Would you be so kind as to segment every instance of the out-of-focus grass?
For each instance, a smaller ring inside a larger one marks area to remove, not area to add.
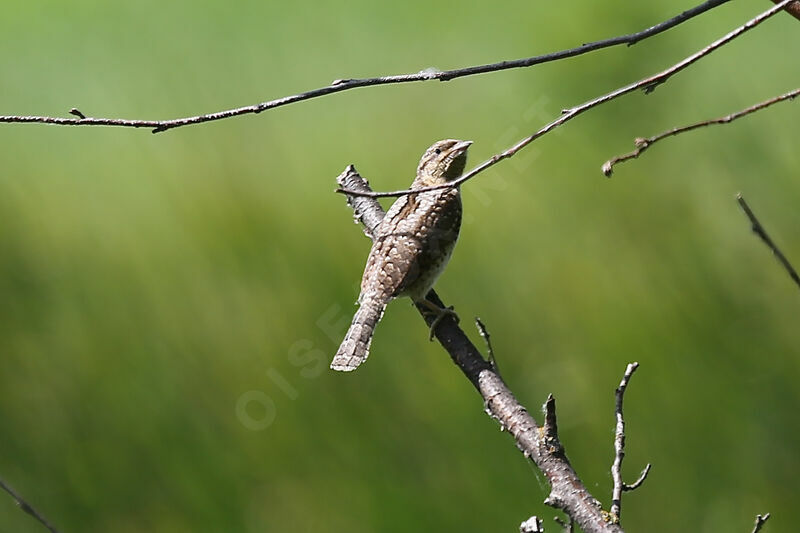
[[[141,131],[2,125],[0,195],[0,473],[65,531],[372,531],[512,529],[530,514],[552,514],[541,505],[546,486],[484,413],[478,400],[404,300],[393,303],[378,330],[369,363],[352,376],[333,375],[325,369],[352,311],[368,245],[334,188],[333,178],[351,162],[380,190],[405,187],[425,146],[442,137],[473,138],[472,162],[480,161],[554,117],[564,108],[666,66],[752,15],[758,7],[732,4],[648,42],[551,65],[454,81],[353,91],[249,117],[154,135]],[[780,16],[646,96],[636,94],[587,114],[464,187],[466,219],[457,252],[438,289],[466,320],[479,314],[490,327],[505,377],[532,411],[552,391],[558,398],[562,436],[572,460],[591,490],[608,504],[613,392],[627,361],[643,363],[628,392],[628,478],[649,460],[655,467],[644,489],[627,497],[623,518],[631,530],[744,530],[757,512],[773,512],[770,531],[791,531],[800,442],[796,421],[800,372],[800,303],[795,287],[750,231],[733,198],[742,190],[786,255],[800,262],[795,104],[789,103],[729,126],[670,139],[604,180],[598,168],[611,155],[629,149],[631,138],[734,110],[796,86],[794,63],[780,51],[797,39],[796,20]],[[642,28],[672,14],[659,5],[539,6],[518,1],[501,10],[488,6],[321,4],[301,10],[287,4],[101,3],[9,2],[0,41],[2,113],[63,114],[74,105],[88,115],[168,118],[261,101],[326,84],[336,78],[454,67],[529,55]],[[39,531],[8,499],[0,498],[2,530]],[[250,390],[265,403],[237,413],[237,401]],[[256,432],[242,422],[271,415],[270,427]]]

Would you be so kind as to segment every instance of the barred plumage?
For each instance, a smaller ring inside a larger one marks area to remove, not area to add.
[[[448,188],[401,196],[391,207],[375,232],[373,243],[362,278],[359,308],[345,337],[331,364],[333,370],[352,371],[366,360],[375,326],[380,320],[388,302],[399,296],[409,296],[416,302],[423,300],[448,262],[458,238],[462,212],[459,188]],[[460,176],[466,164],[466,153],[471,141],[444,140],[436,143],[427,150],[421,160],[411,189],[443,184]]]

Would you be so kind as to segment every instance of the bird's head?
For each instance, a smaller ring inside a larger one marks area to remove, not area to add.
[[[417,179],[424,181],[426,185],[438,185],[454,180],[462,174],[466,164],[467,150],[473,141],[462,141],[453,139],[439,140],[426,150],[420,161],[417,173]]]

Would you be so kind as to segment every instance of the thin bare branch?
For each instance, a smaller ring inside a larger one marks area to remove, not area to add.
[[[570,464],[558,437],[555,410],[555,400],[550,396],[545,405],[545,423],[540,428],[526,409],[521,405],[489,362],[483,359],[479,351],[453,319],[447,315],[435,330],[436,337],[458,367],[478,391],[483,399],[486,412],[513,436],[517,446],[546,476],[552,488],[545,503],[568,513],[584,532],[623,532],[619,526],[608,521],[599,503],[588,491]],[[354,195],[347,200],[356,211],[356,220],[365,221],[379,220],[385,213],[376,199]],[[351,165],[336,179],[339,186],[358,191],[369,191],[369,186]],[[429,327],[435,319],[424,306],[418,305],[418,309]],[[445,306],[433,290],[426,298],[440,307]]]
[[[611,470],[613,482],[612,503],[610,513],[613,519],[618,522],[621,514],[621,498],[624,491],[634,490],[641,485],[649,472],[651,465],[647,465],[637,481],[631,485],[625,484],[622,478],[621,469],[625,453],[625,423],[623,413],[623,407],[624,395],[631,377],[639,367],[638,361],[628,364],[623,377],[615,393],[615,414],[616,420],[614,446],[615,450],[615,456]]]
[[[1,478],[0,480],[0,487],[8,493],[12,497],[19,508],[23,511],[31,516],[39,522],[52,533],[58,533],[58,531],[43,515],[34,508]]]
[[[510,157],[535,140],[590,109],[640,89],[650,94],[658,86],[704,57],[772,17],[793,0],[782,0],[781,3],[760,14],[697,52],[664,70],[568,109],[563,110],[560,116],[529,136],[522,139],[505,151],[493,156],[457,179],[445,184],[415,189],[413,193],[417,193],[452,187],[457,187],[501,161]],[[336,192],[357,196],[365,196],[374,198],[402,196],[409,193],[409,189],[384,192],[351,191],[340,187]]]
[[[0,123],[35,123],[74,126],[110,126],[151,129],[153,134],[185,126],[215,121],[248,114],[257,114],[267,110],[306,100],[361,87],[438,80],[442,82],[468,76],[517,68],[523,68],[576,56],[602,49],[623,44],[630,45],[665,31],[730,0],[709,0],[676,16],[639,32],[584,44],[574,48],[532,57],[443,71],[431,69],[424,69],[415,73],[356,79],[338,79],[327,86],[261,103],[207,114],[168,120],[149,120],[87,117],[75,108],[70,111],[76,118],[41,116],[26,116],[16,115],[0,116]]]
[[[770,517],[769,512],[764,515],[757,515],[752,533],[758,533],[766,522]]]
[[[740,192],[736,197],[738,203],[750,221],[752,230],[769,248],[788,273],[792,280],[800,287],[800,277],[797,272],[789,261],[769,236],[764,228]]]
[[[630,484],[623,484],[623,491],[632,491],[638,489],[643,483],[646,479],[651,469],[652,466],[649,462],[642,471],[639,477],[634,483]]]
[[[769,99],[744,109],[725,116],[698,122],[669,130],[648,138],[636,138],[634,142],[636,149],[629,153],[617,156],[605,162],[602,166],[602,170],[606,177],[611,177],[615,165],[638,157],[655,143],[665,138],[682,134],[700,128],[720,124],[727,124],[745,116],[767,108],[777,103],[793,99],[800,94],[800,87],[781,95]]]

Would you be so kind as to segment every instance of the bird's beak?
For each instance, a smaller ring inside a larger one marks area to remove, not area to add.
[[[455,146],[454,144],[453,151],[454,151],[458,153],[464,153],[469,147],[473,142],[474,141],[459,141]]]

